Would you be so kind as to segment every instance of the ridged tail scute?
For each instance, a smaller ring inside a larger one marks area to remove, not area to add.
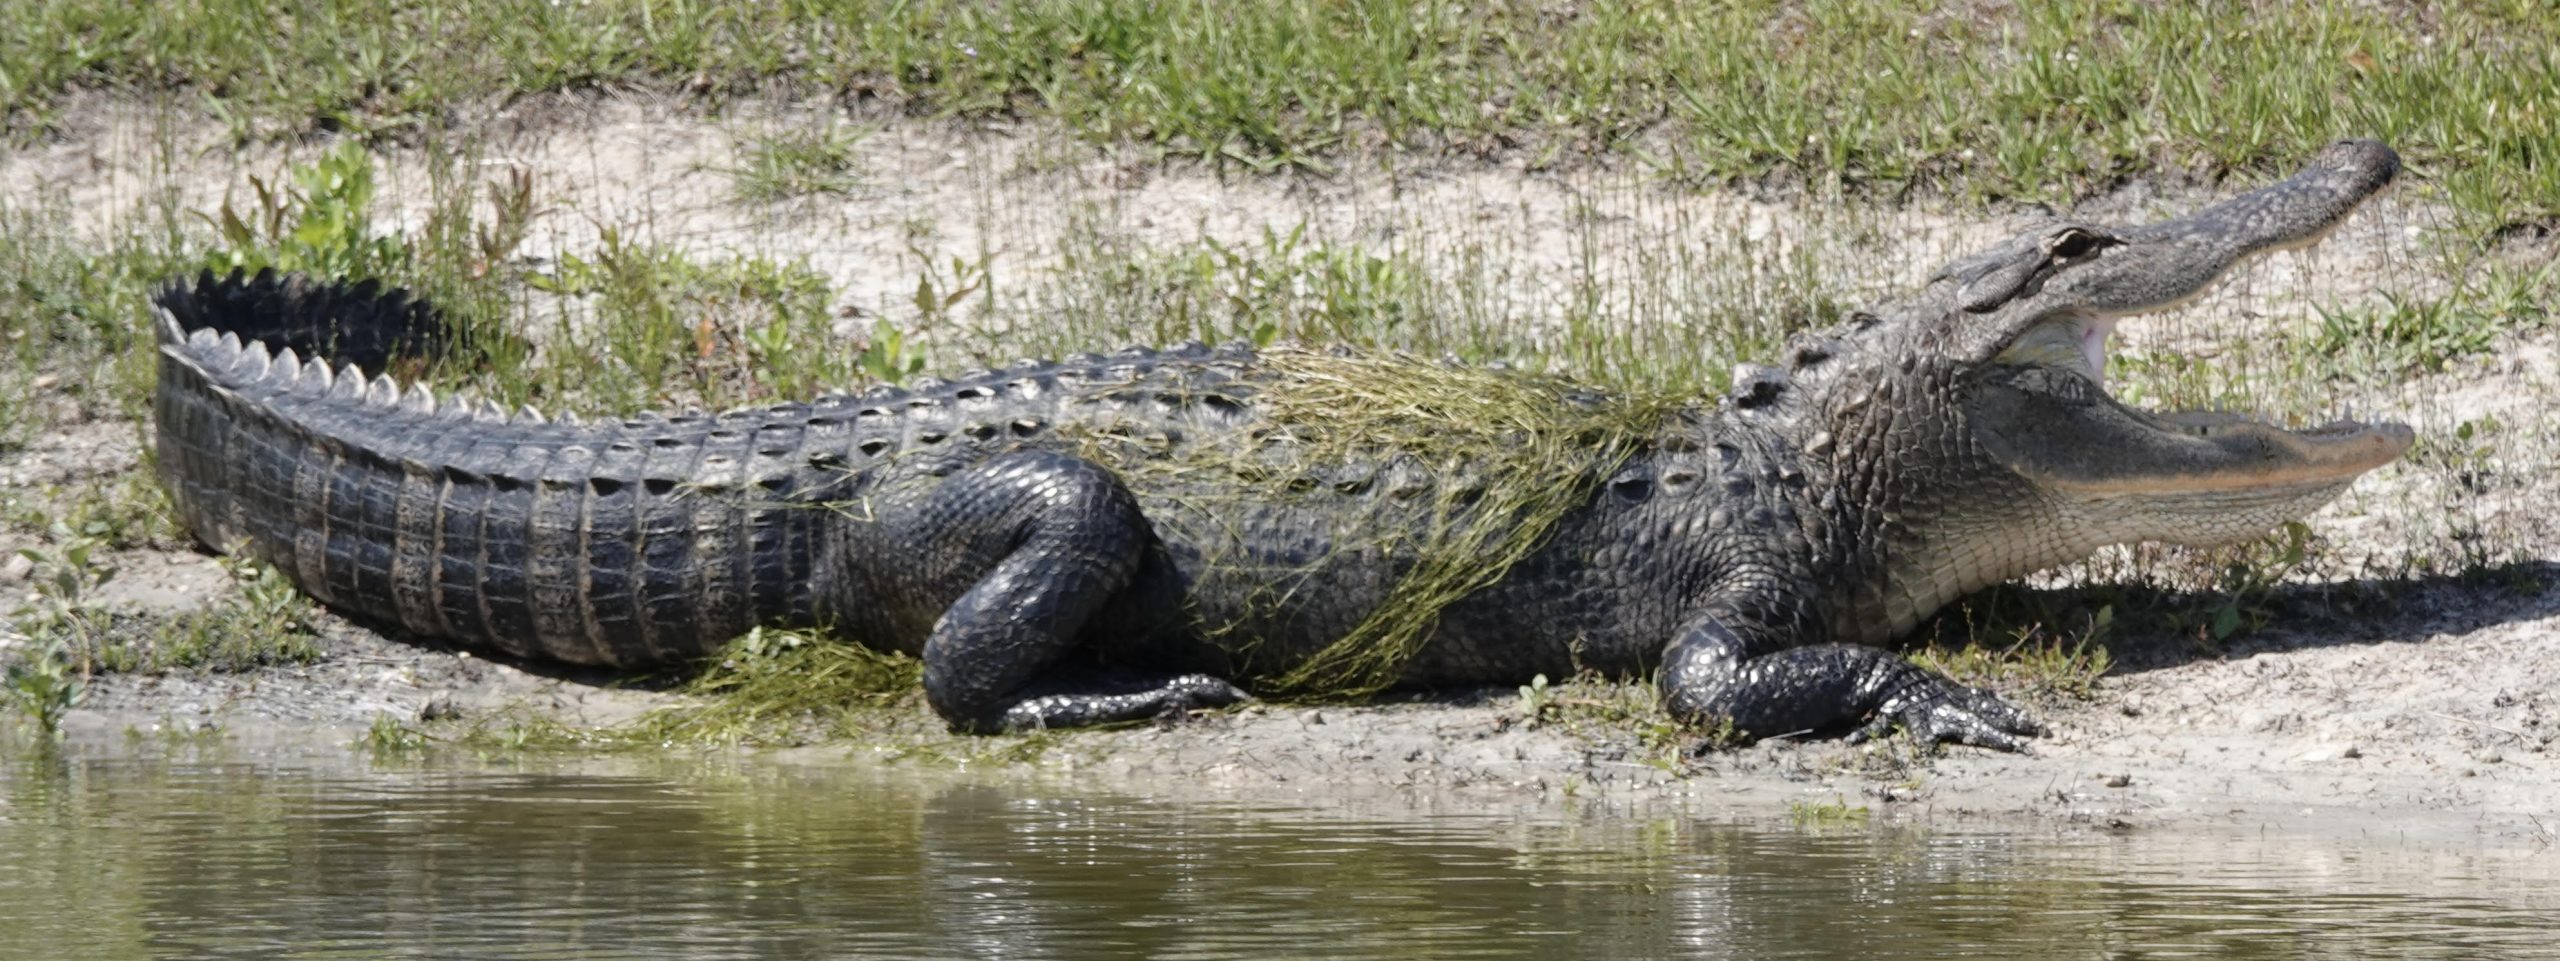
[[[455,335],[433,305],[373,282],[344,284],[264,273],[174,283],[158,296],[159,380],[154,402],[159,467],[181,521],[214,548],[264,560],[322,602],[408,631],[545,660],[620,667],[653,666],[700,656],[755,623],[809,621],[811,567],[825,513],[792,500],[826,498],[840,471],[813,478],[799,440],[805,416],[780,409],[701,419],[583,423],[437,394],[380,373],[454,350]],[[708,467],[735,459],[747,464],[736,484],[722,484]],[[741,437],[776,438],[749,451]]]
[[[457,345],[457,333],[429,302],[371,279],[347,285],[263,270],[252,276],[236,270],[225,277],[203,271],[191,285],[182,281],[165,286],[154,300],[165,315],[160,337],[164,343],[179,342],[200,329],[244,343],[262,343],[271,355],[289,351],[301,359],[327,359],[332,366],[351,365],[380,375],[398,362],[441,359]]]

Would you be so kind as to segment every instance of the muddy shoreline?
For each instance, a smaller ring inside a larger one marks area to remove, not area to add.
[[[779,748],[672,745],[666,751],[727,753],[785,765],[919,765],[1068,781],[1096,791],[1145,797],[1313,803],[1349,796],[1409,805],[1591,804],[1711,811],[1734,818],[1785,817],[1810,807],[1849,806],[1869,816],[1928,824],[2010,824],[2065,831],[2252,830],[2298,835],[2541,848],[2555,842],[2560,702],[2549,682],[2560,663],[2548,650],[2560,629],[2560,591],[2531,596],[2439,585],[2407,607],[2437,611],[2448,630],[2423,637],[2270,630],[2219,656],[2117,670],[2089,698],[2034,701],[2050,732],[2022,756],[1956,747],[1928,753],[1902,742],[1855,746],[1833,740],[1779,741],[1679,758],[1646,748],[1633,730],[1585,722],[1531,723],[1512,689],[1405,694],[1362,706],[1268,704],[1138,728],[1053,735],[1018,757],[990,738],[960,758],[927,719],[882,739]],[[462,652],[392,641],[324,614],[328,656],[312,664],[244,672],[99,677],[66,727],[77,738],[189,732],[243,745],[284,743],[361,753],[368,726],[387,716],[438,738],[458,738],[473,725],[543,718],[579,727],[618,724],[685,695],[620,687],[612,677],[548,674]]]

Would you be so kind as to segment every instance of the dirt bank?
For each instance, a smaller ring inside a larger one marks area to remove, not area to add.
[[[1621,799],[1684,797],[1771,808],[1830,800],[1933,817],[2020,815],[2115,828],[2217,823],[2547,843],[2560,828],[2560,522],[2552,402],[2560,393],[2552,330],[2501,332],[2492,348],[2425,373],[2315,386],[2341,406],[2387,411],[2443,442],[2369,479],[2313,521],[2317,556],[2250,600],[2249,629],[2219,644],[2172,620],[2120,623],[2106,642],[2118,666],[2088,696],[2036,703],[2053,730],[2026,756],[1826,743],[1772,743],[1687,760],[1607,723],[1535,720],[1509,688],[1358,707],[1262,706],[1168,726],[1067,735],[1023,763],[1144,792],[1484,792]],[[848,307],[894,316],[912,296],[918,263],[982,258],[996,277],[1036,278],[1059,269],[1081,236],[1139,245],[1242,244],[1300,228],[1321,242],[1413,238],[1421,262],[1472,271],[1524,316],[1523,344],[1576,291],[1646,289],[1647,253],[1668,244],[1718,245],[1773,262],[1817,246],[1838,290],[1871,296],[1918,282],[1953,249],[1994,235],[2031,215],[1670,190],[1629,169],[1547,174],[1495,167],[1355,165],[1335,179],[1269,179],[1127,161],[1031,134],[957,131],[908,123],[874,128],[855,143],[857,182],[845,191],[778,204],[740,202],[727,172],[753,135],[806,119],[786,105],[710,118],[659,105],[606,101],[575,111],[539,106],[494,119],[472,141],[480,165],[530,172],[550,199],[534,222],[536,258],[592,248],[605,230],[641,225],[652,241],[695,250],[750,250],[805,261],[834,281]],[[535,711],[576,721],[614,721],[675,697],[395,642],[324,614],[318,662],[246,672],[100,676],[71,720],[73,728],[335,726],[354,736],[377,718]],[[2320,309],[2442,293],[2459,275],[2422,183],[2389,198],[2311,254],[2279,256],[2189,311],[2130,331],[2124,356],[2247,365],[2265,332],[2320,324]],[[0,204],[60,210],[92,237],[131,227],[145,202],[205,210],[301,156],[307,148],[228,148],[215,129],[173,128],[140,111],[105,110],[58,142],[0,155]],[[38,380],[25,386],[46,426],[0,458],[0,484],[57,506],[141,469],[141,429]],[[238,590],[213,561],[174,542],[116,553],[94,604],[152,617],[202,608]],[[413,225],[425,217],[425,157],[396,149],[383,158],[385,222]],[[2088,203],[2090,216],[2138,218],[2192,205],[2202,188],[2138,183]],[[2047,580],[2116,582],[2126,565],[2119,557]],[[0,529],[0,554],[45,542],[40,527]],[[859,744],[794,749],[798,760],[898,748]],[[2549,258],[2548,245],[2495,255]],[[2299,389],[2268,383],[2240,399]]]

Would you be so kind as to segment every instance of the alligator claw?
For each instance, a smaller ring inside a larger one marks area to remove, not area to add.
[[[1188,674],[1113,693],[1093,692],[1054,693],[1026,699],[1008,709],[989,729],[1011,732],[1076,727],[1140,720],[1158,716],[1225,707],[1249,699],[1246,693],[1225,680],[1207,674]]]
[[[1870,722],[1848,736],[1852,744],[1887,737],[1898,727],[1923,744],[1956,743],[2015,753],[2026,751],[2026,738],[2043,733],[2042,725],[1992,692],[1932,675],[1920,674],[1881,705]]]

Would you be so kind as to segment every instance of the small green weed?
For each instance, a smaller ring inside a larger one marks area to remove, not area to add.
[[[404,278],[412,272],[411,249],[394,238],[375,234],[369,217],[374,195],[373,160],[361,142],[343,139],[310,164],[292,169],[290,185],[279,185],[251,176],[252,204],[245,211],[227,199],[209,219],[227,246],[207,254],[203,265],[217,273],[271,268],[332,278]]]
[[[594,254],[564,254],[552,272],[527,275],[526,282],[538,291],[589,301],[593,313],[589,324],[564,324],[546,365],[532,373],[532,387],[562,406],[618,411],[686,404],[725,408],[783,397],[799,397],[842,384],[845,372],[861,367],[867,348],[843,344],[831,333],[834,293],[829,281],[804,264],[750,256],[697,259],[669,248],[632,241],[621,229],[607,227]]]
[[[16,612],[17,626],[39,646],[67,658],[84,677],[95,669],[88,656],[105,633],[105,619],[90,604],[89,595],[117,573],[103,556],[105,545],[96,539],[74,535],[57,528],[55,538],[43,547],[21,549],[18,553],[33,564],[30,581],[34,600]]]
[[[210,608],[191,611],[165,622],[144,642],[147,646],[134,670],[192,668],[225,672],[245,671],[269,665],[311,663],[325,654],[313,625],[311,602],[271,566],[243,558],[224,558],[222,563],[241,596]]]
[[[1541,673],[1534,676],[1530,683],[1518,687],[1518,702],[1521,715],[1532,727],[1554,720],[1561,708],[1545,674]]]
[[[751,203],[771,203],[820,194],[848,194],[863,182],[854,150],[864,135],[833,126],[812,130],[800,130],[757,136],[741,150],[741,166],[727,170],[738,198]]]
[[[1674,774],[1682,773],[1685,754],[1702,733],[1673,719],[1663,707],[1655,687],[1649,680],[1611,678],[1586,670],[1561,684],[1550,685],[1542,673],[1520,688],[1521,707],[1531,726],[1555,726],[1592,744],[1632,742],[1631,760]],[[1711,744],[1731,735],[1729,723],[1704,732]]]
[[[2096,681],[2112,667],[2112,657],[2103,642],[2113,626],[2114,607],[2101,605],[2085,629],[2060,635],[2037,623],[2009,628],[2007,642],[1995,646],[1982,644],[1972,628],[1970,607],[1964,610],[1969,634],[1961,648],[1927,647],[1913,653],[1911,660],[1919,666],[1966,683],[2013,686],[2044,693],[2083,698],[2094,696]]]
[[[933,256],[919,245],[910,244],[909,253],[919,262],[918,283],[911,301],[917,312],[917,324],[926,330],[951,326],[957,319],[956,310],[974,297],[979,297],[982,311],[992,304],[990,257],[982,257],[974,261],[954,256],[946,269]],[[886,363],[875,369],[866,363],[866,369],[890,373],[912,373],[921,368],[921,354],[913,354],[914,365],[902,371],[900,361],[909,358],[909,352],[892,350]]]
[[[612,729],[595,729],[579,727],[538,711],[517,711],[487,715],[471,721],[459,735],[449,739],[454,745],[486,755],[508,755],[577,749],[618,749],[647,746]]]
[[[81,700],[85,692],[85,682],[57,645],[52,649],[19,656],[0,669],[0,691],[22,716],[33,722],[40,733],[49,739],[58,736],[64,715]]]
[[[1836,797],[1827,801],[1796,801],[1789,804],[1789,819],[1799,828],[1838,828],[1865,825],[1871,817],[1871,811],[1867,807],[1850,805],[1842,798]]]
[[[1086,350],[1094,344],[1245,341],[1263,347],[1280,340],[1383,346],[1409,345],[1414,321],[1432,310],[1439,293],[1412,258],[1310,240],[1306,223],[1283,230],[1267,228],[1255,244],[1228,244],[1210,237],[1169,251],[1145,247],[1127,238],[1087,230],[1071,236],[1056,286],[1040,293],[1051,300],[1034,313],[1057,320],[1057,330],[1014,332],[1016,337],[1057,338],[1056,350]]]
[[[2199,642],[2215,648],[2241,635],[2261,629],[2275,617],[2275,590],[2314,555],[2312,530],[2306,522],[2288,521],[2272,535],[2241,545],[2209,552],[2211,561],[2218,561],[2214,587],[2221,597],[2201,619],[2172,614],[2171,623],[2183,634],[2194,636]]]
[[[377,714],[365,733],[358,738],[355,745],[377,759],[409,755],[424,750],[432,741],[429,735],[389,713]]]
[[[105,482],[86,485],[71,491],[48,491],[49,498],[0,503],[0,514],[16,527],[29,528],[37,517],[44,517],[45,538],[53,542],[85,541],[102,550],[123,550],[174,543],[179,533],[165,492],[148,471],[130,471]]]
[[[35,599],[12,615],[18,649],[0,669],[0,694],[49,739],[58,733],[64,714],[82,698],[88,677],[94,668],[84,654],[103,632],[101,618],[87,605],[87,595],[115,573],[96,555],[102,545],[94,539],[65,535],[46,548],[23,548],[17,553],[34,565],[30,578]]]

